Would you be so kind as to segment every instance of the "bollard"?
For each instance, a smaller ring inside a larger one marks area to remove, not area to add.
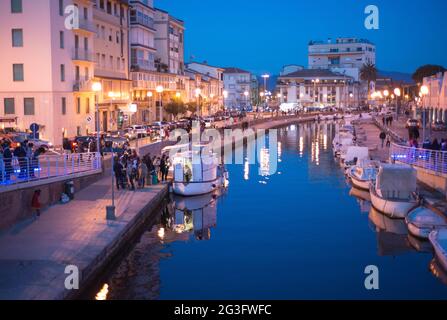
[[[115,206],[107,206],[106,209],[106,219],[109,220],[116,220],[115,210]]]

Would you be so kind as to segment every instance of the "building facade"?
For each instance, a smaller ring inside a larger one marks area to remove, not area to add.
[[[253,83],[252,80],[252,76],[250,72],[237,68],[231,67],[225,69],[223,77],[224,81],[224,90],[226,91],[227,95],[224,102],[225,108],[234,109],[248,108],[251,104],[253,91],[252,88]]]
[[[15,0],[0,2],[0,10],[2,17],[0,21],[0,37],[6,41],[0,41],[0,49],[2,56],[0,67],[4,72],[0,80],[0,99],[2,107],[0,111],[0,126],[27,130],[33,122],[40,126],[39,137],[52,141],[56,145],[61,145],[63,138],[94,131],[94,96],[90,86],[94,73],[93,44],[96,30],[93,21],[93,2],[84,0],[70,0],[58,1],[48,0],[36,1]],[[75,11],[79,13],[79,24],[72,18]]]
[[[102,90],[98,93],[96,98],[99,106],[99,130],[104,131],[117,130],[131,123],[134,116],[130,106],[131,102],[131,82],[129,79],[129,13],[127,1],[119,0],[94,0],[93,20],[96,26],[96,35],[94,39],[95,65],[94,71],[95,81],[102,83]]]
[[[337,38],[334,43],[330,38],[327,42],[319,41],[310,41],[308,48],[308,65],[309,69],[326,69],[352,77],[356,81],[360,81],[360,70],[364,64],[369,63],[376,64],[376,48],[374,44],[368,40],[355,38]]]
[[[441,121],[445,123],[447,122],[447,72],[439,73],[433,76],[424,78],[423,83],[428,89],[428,94],[422,97],[422,105],[424,109],[428,110],[428,118],[432,122],[436,122]]]
[[[302,107],[315,106],[320,106],[342,108],[349,106],[354,106],[358,104],[359,96],[359,87],[354,84],[353,78],[325,69],[304,69],[278,77],[277,88],[280,94],[280,103],[296,103]]]

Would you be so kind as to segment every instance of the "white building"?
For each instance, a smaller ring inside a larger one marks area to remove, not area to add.
[[[354,78],[355,81],[359,81],[359,74],[360,70],[364,64],[369,63],[376,64],[376,49],[375,45],[366,39],[350,38],[337,38],[334,43],[330,38],[327,42],[319,41],[310,41],[308,48],[308,63],[309,69],[329,69],[335,72],[347,75]]]
[[[447,72],[439,73],[430,77],[423,78],[423,85],[428,88],[428,94],[422,97],[422,104],[424,108],[428,110],[429,114],[429,119],[433,122],[441,121],[445,123],[447,122]]]
[[[190,62],[192,63],[187,64],[187,68],[194,71],[206,76],[203,78],[209,77],[210,83],[210,91],[209,95],[212,102],[212,110],[223,106],[224,102],[223,94],[224,88],[224,73],[225,69],[218,67],[209,65],[206,63]]]
[[[51,140],[55,145],[62,145],[62,138],[94,131],[94,121],[89,120],[94,117],[94,96],[90,86],[94,73],[93,44],[96,30],[93,21],[93,2],[84,0],[65,0],[61,1],[47,0],[34,1],[20,0],[0,1],[0,40],[0,50],[1,54],[0,65],[2,72],[0,79],[0,128],[13,127],[26,131],[33,122],[41,126],[40,137]],[[65,12],[66,6],[76,5],[79,10],[79,27],[75,25]]]
[[[311,106],[320,106],[341,108],[349,106],[353,106],[358,104],[359,96],[358,86],[354,85],[352,78],[326,69],[303,69],[278,77],[277,88],[280,93],[280,103],[296,103],[302,107]]]
[[[247,71],[237,68],[231,67],[225,69],[223,77],[224,83],[224,89],[227,93],[227,97],[224,102],[225,107],[232,109],[237,109],[249,106],[251,104],[253,91],[251,87],[251,73]]]

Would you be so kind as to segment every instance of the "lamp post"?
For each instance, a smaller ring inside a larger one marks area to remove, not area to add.
[[[248,100],[249,92],[248,91],[244,91],[245,101],[245,107],[249,106],[248,105]]]
[[[164,90],[163,86],[160,85],[156,87],[156,91],[159,95],[159,118],[160,124],[163,120],[162,107],[162,94],[164,91]]]
[[[111,92],[108,92],[108,96],[110,100],[110,114],[112,115],[113,102],[114,98],[118,96],[118,95],[113,92],[113,91],[109,91]]]
[[[152,91],[148,91],[147,94],[147,96],[149,100],[149,108],[151,111],[152,107],[152,101],[153,93]]]
[[[201,109],[199,104],[199,100],[201,92],[201,89],[200,88],[196,88],[195,90],[196,104],[197,104],[196,108],[197,116],[201,116]]]
[[[420,94],[419,94],[422,100],[423,116],[423,142],[425,141],[426,129],[426,115],[425,100],[424,98],[427,94],[428,96],[429,91],[428,87],[425,85],[423,85],[420,90]]]
[[[400,110],[399,101],[399,100],[401,96],[401,89],[399,88],[395,88],[394,90],[394,94],[396,98],[396,120],[398,120]]]
[[[100,152],[100,123],[99,116],[100,118],[99,111],[99,92],[103,91],[102,90],[102,86],[101,82],[94,82],[92,86],[92,90],[95,92],[95,96],[96,116],[96,123],[97,129],[96,127],[97,135],[97,139],[96,143],[97,147],[97,152],[101,153]]]

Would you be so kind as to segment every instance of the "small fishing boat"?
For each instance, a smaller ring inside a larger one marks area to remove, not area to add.
[[[353,186],[350,191],[349,194],[349,195],[365,201],[370,202],[371,200],[369,191],[360,189]]]
[[[415,207],[419,201],[417,194],[416,174],[415,169],[408,165],[386,164],[382,164],[377,175],[376,181],[370,185],[370,192],[372,205],[378,210],[392,218],[403,219],[407,215],[408,211]]]
[[[438,230],[432,231],[429,236],[430,241],[433,246],[436,256],[437,259],[440,264],[444,269],[445,270],[447,270],[447,229],[440,229]]]
[[[435,208],[430,208],[426,206],[419,206],[409,212],[405,219],[407,224],[408,229],[411,234],[419,238],[428,239],[429,235],[431,231],[440,229],[447,228],[447,219],[441,212],[437,212]]]
[[[358,161],[368,160],[370,159],[369,155],[369,151],[368,147],[353,146],[349,146],[348,148],[347,146],[346,152],[341,152],[340,155],[341,162],[347,166],[355,165],[356,164],[360,162]]]
[[[206,152],[206,146],[202,145],[197,145],[192,147],[192,150],[180,152],[173,156],[173,193],[184,196],[195,196],[210,193],[221,187],[227,187],[229,183],[228,177],[228,173],[222,165],[220,165],[216,154],[210,151]]]
[[[362,160],[359,164],[351,167],[348,171],[348,176],[351,180],[353,186],[359,189],[366,190],[370,190],[370,184],[376,179],[378,172],[378,163],[374,161],[368,160]]]

